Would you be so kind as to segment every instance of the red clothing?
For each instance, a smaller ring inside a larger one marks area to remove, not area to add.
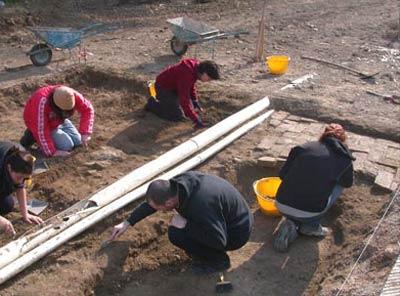
[[[182,108],[185,115],[192,119],[194,122],[198,122],[198,115],[194,109],[191,100],[192,99],[197,101],[198,97],[196,89],[195,84],[198,78],[198,74],[197,71],[199,63],[196,59],[185,59],[180,62],[176,64],[170,66],[164,70],[157,76],[156,80],[156,84],[164,90],[169,91],[176,92],[178,96],[180,105]]]
[[[26,126],[32,133],[36,141],[39,145],[46,156],[52,156],[56,150],[54,143],[51,136],[51,132],[64,122],[64,121],[53,112],[50,106],[50,94],[53,93],[54,89],[60,85],[53,85],[49,86],[43,87],[35,91],[28,100],[25,106],[23,115]],[[93,129],[94,119],[94,110],[92,104],[79,93],[75,91],[75,105],[74,110],[80,113],[80,122],[79,131],[82,135],[91,134]]]

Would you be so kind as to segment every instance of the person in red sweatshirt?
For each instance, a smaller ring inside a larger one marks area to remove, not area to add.
[[[23,116],[27,129],[20,141],[21,146],[28,148],[36,142],[46,156],[64,156],[69,155],[70,151],[75,147],[82,144],[86,146],[91,137],[94,121],[94,110],[92,104],[78,92],[66,86],[60,85],[52,85],[40,88],[33,93],[26,103]],[[69,119],[76,110],[80,115],[79,131]]]
[[[195,59],[185,59],[180,62],[170,66],[163,70],[156,78],[155,84],[156,92],[156,98],[150,97],[144,109],[154,113],[160,117],[172,121],[181,121],[188,117],[192,120],[197,128],[203,128],[204,124],[200,116],[195,110],[202,112],[199,102],[195,84],[197,80],[204,82],[220,79],[219,67],[214,61],[206,61],[200,62]]]

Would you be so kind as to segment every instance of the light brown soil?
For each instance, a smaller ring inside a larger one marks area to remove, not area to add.
[[[288,74],[277,77],[267,74],[263,64],[252,62],[262,1],[236,1],[220,0],[198,5],[189,1],[128,1],[123,5],[116,5],[117,1],[50,1],[40,0],[23,7],[15,6],[0,10],[0,64],[0,134],[1,138],[17,141],[23,131],[22,108],[29,94],[40,85],[47,83],[65,83],[77,89],[93,102],[96,110],[95,134],[88,150],[78,149],[69,159],[49,159],[50,171],[37,177],[30,196],[49,201],[50,205],[42,216],[49,218],[194,135],[191,122],[173,124],[141,111],[147,96],[146,81],[153,78],[160,69],[179,60],[170,51],[168,41],[171,35],[165,23],[166,18],[188,15],[223,29],[242,28],[251,31],[241,39],[219,40],[215,46],[215,59],[222,67],[224,77],[222,81],[200,86],[200,93],[209,124],[215,123],[262,96],[269,95],[275,108],[324,121],[338,121],[354,132],[399,141],[399,106],[365,93],[366,89],[391,94],[398,93],[400,53],[381,52],[379,47],[398,49],[397,33],[398,5],[397,1],[268,1],[266,48],[268,54],[281,53],[290,54],[291,60]],[[335,295],[390,200],[389,194],[372,190],[370,181],[358,176],[355,184],[331,210],[324,223],[333,229],[333,235],[323,240],[300,238],[287,255],[277,254],[271,249],[271,234],[279,219],[261,215],[255,203],[251,185],[253,180],[278,173],[258,166],[255,161],[262,153],[255,148],[264,135],[274,134],[273,127],[263,124],[197,169],[219,175],[231,181],[245,196],[255,213],[256,226],[249,243],[242,250],[232,253],[233,268],[227,276],[235,285],[234,295]],[[216,277],[195,277],[188,269],[188,258],[169,243],[166,234],[170,215],[159,213],[137,225],[116,242],[101,249],[101,242],[108,237],[110,227],[123,220],[135,205],[130,205],[61,247],[3,285],[0,295],[199,295],[213,295]],[[86,65],[77,65],[77,60],[66,53],[55,51],[52,63],[46,67],[34,67],[23,53],[35,43],[32,34],[26,29],[26,25],[59,26],[80,26],[100,21],[110,24],[116,30],[88,38],[84,43],[93,54]],[[398,202],[388,216],[393,218],[377,233],[353,278],[343,291],[345,295],[377,295],[399,251],[396,241],[399,235]],[[368,72],[381,71],[374,79],[364,80],[345,71],[302,59],[301,55],[316,56]],[[280,88],[291,80],[312,72],[319,74],[311,81],[289,91],[281,92]],[[210,59],[210,54],[204,46],[190,47],[187,55]],[[19,235],[30,228],[22,222],[17,212],[9,215]],[[10,239],[1,236],[1,246]]]

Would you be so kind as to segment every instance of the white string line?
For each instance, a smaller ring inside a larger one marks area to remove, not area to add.
[[[373,238],[385,217],[393,203],[395,199],[399,196],[400,190],[400,186],[399,186],[391,201],[385,211],[383,215],[375,228],[373,232],[368,239],[363,249],[360,254],[349,273],[346,278],[344,282],[342,284],[339,290],[336,294],[335,296],[339,296],[343,289],[345,285],[351,276],[354,270],[362,256],[369,244],[372,238]]]

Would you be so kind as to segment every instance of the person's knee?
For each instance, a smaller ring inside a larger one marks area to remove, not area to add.
[[[74,142],[70,136],[64,132],[58,129],[52,132],[52,138],[54,142],[56,149],[64,151],[71,151],[74,147]]]
[[[14,207],[14,200],[11,195],[3,199],[1,203],[0,204],[0,214],[3,215],[4,215],[12,211]]]

